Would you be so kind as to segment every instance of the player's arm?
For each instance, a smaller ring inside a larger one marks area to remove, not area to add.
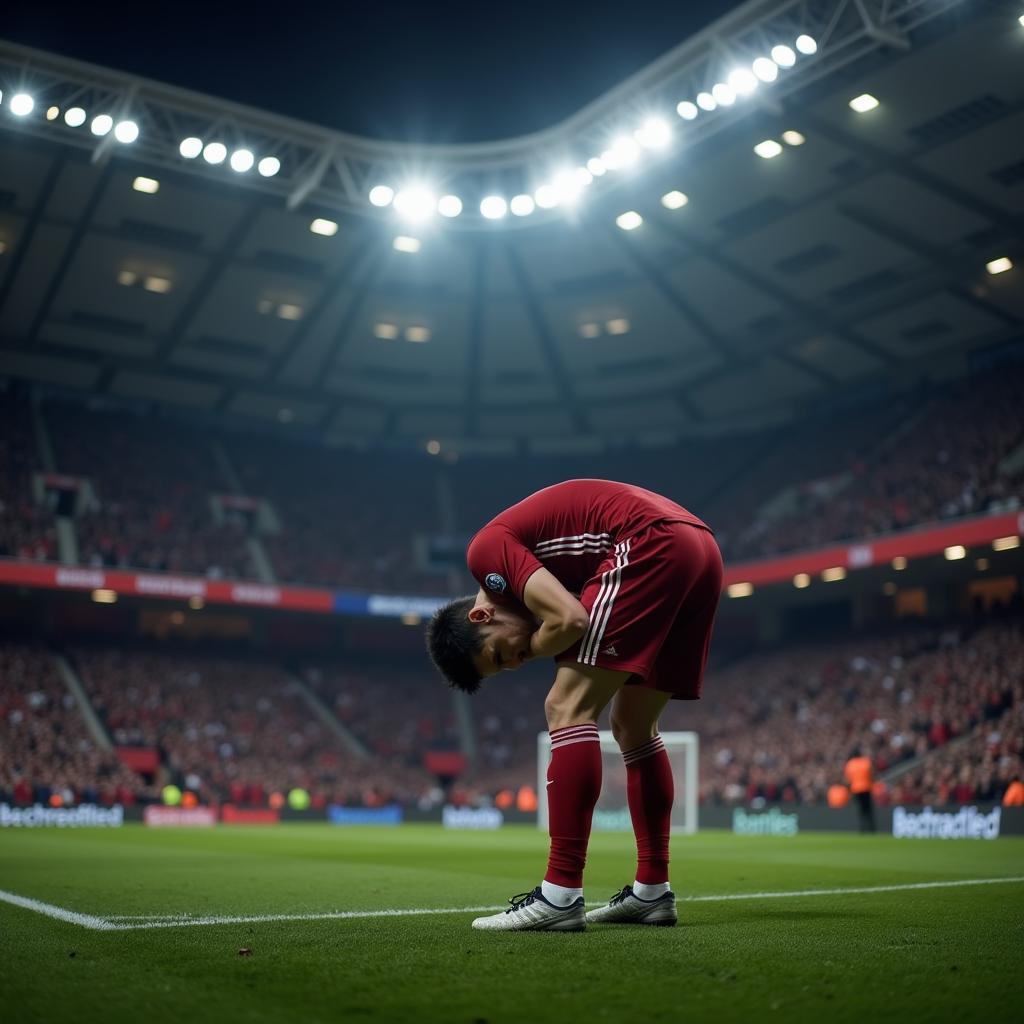
[[[531,638],[531,652],[532,656],[553,657],[567,650],[583,636],[589,625],[589,617],[587,611],[577,598],[567,591],[551,572],[543,568],[539,568],[530,575],[525,586],[523,596],[525,605],[542,623]]]

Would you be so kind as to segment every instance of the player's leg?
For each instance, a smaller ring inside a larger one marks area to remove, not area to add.
[[[668,875],[670,833],[674,786],[670,762],[658,731],[658,720],[671,695],[641,686],[625,686],[615,695],[611,712],[611,728],[626,765],[628,802],[637,845],[637,869],[634,884],[623,887],[606,906],[587,914],[588,922],[675,925],[677,918],[674,895],[670,889]]]
[[[474,920],[473,928],[492,930],[582,930],[586,927],[582,882],[593,813],[601,788],[601,753],[596,720],[617,689],[628,679],[628,673],[565,662],[559,666],[554,684],[544,703],[549,727],[552,751],[547,774],[547,795],[550,841],[549,860],[543,883],[530,893],[517,897],[509,911]]]

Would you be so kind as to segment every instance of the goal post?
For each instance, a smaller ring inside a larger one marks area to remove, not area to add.
[[[672,832],[694,834],[698,826],[698,759],[699,741],[696,732],[660,732],[669,757],[675,783],[675,801],[672,814]],[[599,735],[603,773],[602,790],[595,810],[593,826],[594,831],[631,831],[632,826],[627,803],[626,772],[619,749],[610,731],[600,731]],[[537,740],[537,785],[538,803],[537,820],[538,828],[548,829],[548,808],[546,788],[547,771],[551,755],[550,736],[548,732],[539,732]]]

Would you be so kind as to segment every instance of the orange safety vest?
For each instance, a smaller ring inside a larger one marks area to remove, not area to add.
[[[1024,782],[1018,780],[1011,783],[1004,795],[1002,802],[1004,806],[1024,806]]]
[[[829,787],[827,794],[827,803],[830,808],[839,808],[843,807],[848,803],[850,795],[849,791],[845,785],[837,783]]]
[[[851,792],[855,794],[871,791],[872,785],[871,760],[867,757],[862,756],[850,758],[844,767],[844,775],[850,785]]]

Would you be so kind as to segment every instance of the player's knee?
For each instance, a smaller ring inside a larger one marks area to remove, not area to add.
[[[610,728],[614,739],[621,750],[626,751],[642,745],[652,738],[657,733],[657,719],[652,719],[646,715],[632,714],[626,713],[620,708],[613,705],[610,717]]]

